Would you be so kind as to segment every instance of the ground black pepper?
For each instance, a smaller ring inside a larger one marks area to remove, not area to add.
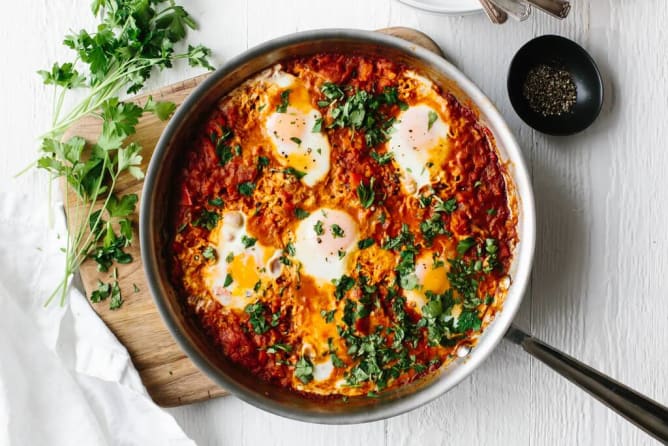
[[[530,108],[535,112],[545,116],[557,116],[562,114],[571,112],[576,102],[577,94],[576,87],[571,75],[568,71],[545,64],[541,64],[532,68],[528,73],[523,85],[523,96],[528,102]]]

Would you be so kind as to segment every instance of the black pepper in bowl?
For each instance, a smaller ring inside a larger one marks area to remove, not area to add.
[[[558,116],[564,113],[571,113],[577,99],[577,93],[576,86],[570,73],[566,70],[545,64],[541,64],[530,69],[523,84],[522,91],[524,97],[528,102],[529,107],[535,112],[545,116]]]

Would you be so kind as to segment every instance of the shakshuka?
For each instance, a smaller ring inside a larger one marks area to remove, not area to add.
[[[195,129],[174,184],[176,200],[171,227],[171,276],[187,311],[222,355],[259,379],[316,398],[372,396],[434,373],[471,347],[502,306],[510,280],[508,271],[517,239],[516,197],[505,166],[499,159],[492,134],[479,120],[477,113],[448,91],[409,67],[378,57],[326,53],[284,61],[252,77],[221,99]]]

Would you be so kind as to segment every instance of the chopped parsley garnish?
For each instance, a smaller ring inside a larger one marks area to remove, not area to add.
[[[362,182],[358,185],[357,190],[358,197],[362,206],[365,208],[369,208],[373,205],[375,198],[374,185],[375,179],[373,176],[367,186]]]
[[[256,238],[250,237],[246,235],[242,235],[241,239],[242,245],[243,243],[244,248],[249,248],[255,245],[257,240]]]
[[[262,172],[263,169],[269,165],[270,161],[268,157],[263,156],[259,156],[258,159],[257,165],[258,167],[257,168],[259,172]]]
[[[288,344],[280,343],[276,343],[266,348],[266,352],[270,354],[275,354],[279,351],[284,351],[282,352],[290,353],[292,350],[292,346]]]
[[[392,160],[394,156],[392,152],[387,152],[383,154],[378,154],[375,150],[371,150],[370,152],[370,156],[380,165],[382,165],[386,164]]]
[[[456,248],[457,252],[461,255],[464,255],[469,249],[475,245],[475,239],[472,237],[467,237],[467,238],[460,240]]]
[[[344,230],[337,224],[332,224],[330,228],[330,230],[333,236],[333,238],[341,238],[345,236]]]
[[[271,327],[276,327],[279,325],[280,321],[280,311],[275,313],[274,312],[271,316],[271,320],[270,323]]]
[[[328,311],[323,310],[322,309],[320,313],[321,315],[325,321],[325,322],[330,323],[334,320],[334,316],[336,312],[336,309]]]
[[[111,283],[104,283],[98,279],[98,288],[91,293],[90,298],[91,302],[98,303],[108,298],[111,292]]]
[[[486,263],[483,268],[483,272],[488,273],[495,269],[499,264],[497,257],[498,252],[498,248],[496,240],[492,238],[487,238],[485,241],[485,251],[487,255],[486,259]]]
[[[456,330],[461,333],[469,330],[473,330],[475,331],[480,330],[482,324],[480,319],[475,311],[463,311],[457,319]]]
[[[296,252],[296,250],[293,243],[292,242],[288,242],[284,250],[285,253],[291,256],[295,256]]]
[[[320,220],[318,220],[314,226],[313,228],[317,236],[318,235],[319,236],[324,234],[323,222]]]
[[[428,114],[428,130],[432,130],[431,129],[433,125],[437,120],[438,118],[438,114],[432,110],[430,110]]]
[[[476,272],[474,266],[474,262],[468,263],[462,259],[449,259],[450,268],[447,274],[448,279],[452,287],[463,297],[465,301],[469,301],[477,299],[478,281],[476,278]]]
[[[433,198],[432,195],[423,195],[418,198],[418,199],[420,207],[424,208],[428,207],[431,203]]]
[[[232,262],[234,258],[234,254],[233,252],[229,252],[226,257],[225,259],[226,263],[230,263]]]
[[[349,291],[353,288],[355,284],[355,280],[351,277],[344,274],[340,279],[335,279],[331,282],[336,286],[334,294],[337,300],[341,300],[345,295]]]
[[[213,206],[219,207],[223,207],[224,206],[224,202],[221,197],[218,197],[208,200],[208,203]]]
[[[345,368],[345,363],[340,359],[336,353],[337,352],[331,352],[330,354],[330,358],[334,367],[339,368]]]
[[[215,260],[217,256],[215,248],[212,247],[212,246],[208,246],[203,249],[202,254],[204,258],[210,260],[214,259]]]
[[[318,103],[319,106],[324,107],[337,100],[342,99],[345,95],[343,91],[340,87],[333,83],[329,82],[325,82],[321,87],[321,93],[325,96],[326,100],[320,101]]]
[[[233,280],[231,274],[227,273],[225,278],[223,286],[226,287],[227,287],[232,284]]]
[[[276,110],[279,113],[286,113],[289,103],[289,98],[291,91],[290,89],[283,91],[280,96],[281,100],[281,102],[277,105]]]
[[[313,380],[313,374],[314,368],[312,362],[306,357],[302,356],[295,365],[295,375],[302,383],[306,384]]]
[[[241,155],[241,146],[237,144],[233,147],[227,144],[222,140],[218,142],[216,148],[216,152],[219,158],[219,165],[224,166],[236,155]]]
[[[443,202],[438,203],[435,207],[434,210],[438,212],[444,212],[448,214],[450,214],[454,212],[457,208],[457,202],[455,198],[452,198],[448,200]]]
[[[346,255],[346,251],[341,249],[340,248],[337,252],[338,257],[340,260],[344,258]]]
[[[306,176],[306,172],[301,171],[296,169],[292,167],[288,167],[283,170],[284,174],[293,176],[299,180]]]
[[[429,219],[421,222],[420,225],[420,229],[423,236],[428,245],[432,245],[431,244],[436,236],[444,234],[450,234],[445,228],[443,220],[440,213],[436,212]]]
[[[294,213],[297,219],[302,220],[306,218],[310,215],[310,213],[301,208],[297,207],[296,209],[295,207]]]
[[[324,107],[338,101],[338,106],[330,107],[328,112],[332,120],[329,128],[349,128],[354,132],[360,130],[364,132],[366,146],[373,147],[388,140],[389,136],[393,129],[394,118],[386,116],[379,108],[383,105],[390,105],[397,104],[401,109],[407,105],[399,100],[396,88],[386,87],[383,93],[375,95],[364,90],[355,90],[353,94],[346,97],[342,87],[327,82],[321,88],[322,93],[328,99],[317,102],[319,106]]]
[[[254,183],[250,181],[245,181],[247,182],[243,182],[238,185],[238,190],[240,194],[246,196],[250,196],[252,195],[255,188],[255,183]]]
[[[323,121],[322,117],[316,119],[314,124],[312,128],[312,133],[319,133],[322,131],[322,127]]]
[[[365,249],[371,246],[375,243],[375,240],[372,238],[365,238],[367,239],[360,240],[358,243],[358,248],[361,249]]]
[[[110,310],[114,310],[119,309],[122,305],[124,301],[122,297],[120,286],[117,280],[113,282],[111,289],[111,296],[109,308]]]
[[[301,141],[302,142],[300,138],[296,137],[291,137],[290,140],[298,145],[301,145]]]
[[[210,231],[214,229],[217,225],[220,218],[219,214],[215,212],[203,209],[198,218],[191,223],[195,226],[204,228]]]
[[[263,334],[269,330],[269,324],[268,324],[264,314],[266,309],[264,305],[260,302],[255,303],[247,305],[244,310],[249,316],[249,321],[255,333],[259,334]]]
[[[497,210],[494,208],[490,208],[485,212],[489,215],[494,216],[497,214]]]

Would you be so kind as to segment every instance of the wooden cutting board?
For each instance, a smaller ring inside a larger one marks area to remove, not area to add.
[[[187,404],[225,395],[225,390],[219,387],[197,369],[176,343],[161,319],[149,291],[142,265],[137,232],[135,227],[134,242],[127,250],[135,258],[131,264],[117,265],[118,279],[124,301],[120,309],[111,311],[107,302],[92,305],[94,309],[110,329],[126,347],[152,399],[158,404],[166,407]],[[153,114],[145,114],[140,120],[136,128],[137,132],[129,139],[143,146],[143,169],[145,170],[158,140],[167,122],[160,122]],[[206,74],[130,99],[143,105],[150,94],[155,101],[171,101],[180,105],[193,89],[209,75]],[[409,28],[396,27],[377,30],[382,33],[397,36],[442,55],[440,48],[425,34]],[[101,130],[101,123],[97,118],[89,117],[76,122],[65,135],[65,139],[75,135],[83,137],[90,143],[94,143]],[[98,287],[98,281],[110,282],[110,274],[97,271],[95,261],[85,261],[79,270],[87,296]],[[138,194],[141,202],[142,183],[129,176],[119,179],[116,190],[119,195],[130,193]],[[76,195],[68,189],[70,203],[76,202]]]

